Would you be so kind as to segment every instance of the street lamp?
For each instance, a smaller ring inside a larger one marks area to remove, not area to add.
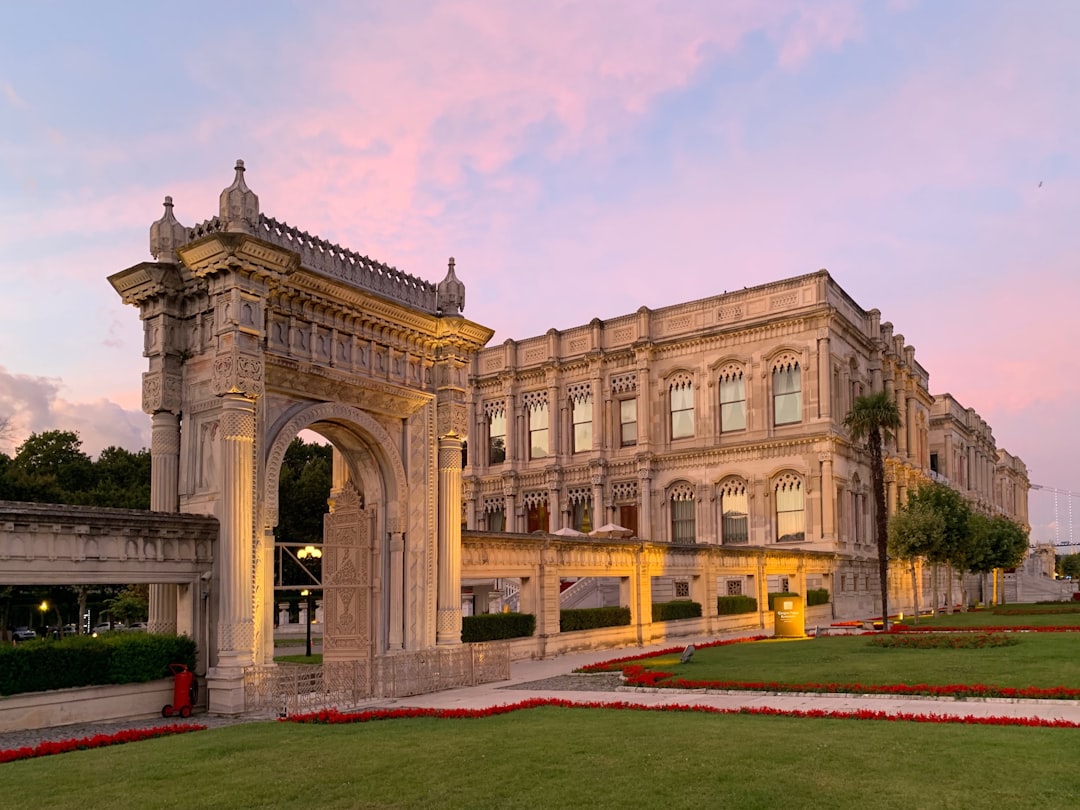
[[[311,627],[313,618],[312,613],[312,592],[308,589],[303,589],[300,595],[306,598],[307,605],[306,616],[306,656],[310,657],[312,653]]]
[[[41,613],[42,637],[45,637],[47,628],[46,625],[47,612],[49,608],[47,600],[43,600],[38,608]]]
[[[313,611],[313,595],[311,589],[305,589],[301,591],[301,596],[306,597],[307,602],[306,639],[306,656],[310,658],[312,654],[311,631],[311,626],[314,620]],[[322,555],[322,549],[309,544],[298,551],[296,555],[299,560],[310,559],[320,559]]]

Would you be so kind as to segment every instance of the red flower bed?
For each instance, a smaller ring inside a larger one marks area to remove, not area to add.
[[[0,750],[0,763],[45,756],[73,751],[116,745],[148,739],[203,730],[207,729],[205,725],[191,724],[173,724],[145,729],[131,729],[119,731],[112,734],[100,734],[88,737],[58,741],[46,741],[32,747],[27,746],[16,749]]]
[[[681,704],[648,706],[622,701],[577,703],[561,699],[528,699],[517,703],[495,706],[483,709],[428,709],[412,708],[371,710],[356,712],[343,712],[333,709],[288,717],[284,722],[327,724],[346,724],[405,718],[426,717],[442,719],[472,719],[496,716],[516,711],[546,706],[579,709],[612,709],[654,712],[690,712],[724,715],[755,715],[818,719],[849,719],[983,725],[1065,728],[1080,728],[1080,723],[1068,720],[995,716],[981,717],[972,715],[952,716],[918,713],[889,713],[877,710],[787,710],[759,707],[727,708]]]

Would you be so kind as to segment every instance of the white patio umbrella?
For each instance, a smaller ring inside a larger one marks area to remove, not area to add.
[[[599,538],[618,539],[628,538],[633,535],[633,531],[624,527],[611,523],[601,526],[589,533],[589,536]]]
[[[569,527],[563,527],[552,533],[556,535],[567,537],[583,537],[588,535]]]

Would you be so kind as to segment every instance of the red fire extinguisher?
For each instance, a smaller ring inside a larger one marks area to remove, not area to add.
[[[191,716],[192,708],[198,696],[198,686],[194,673],[190,671],[185,664],[170,664],[169,667],[174,676],[174,687],[173,702],[164,706],[162,710],[162,717],[169,717],[177,713],[184,718]]]

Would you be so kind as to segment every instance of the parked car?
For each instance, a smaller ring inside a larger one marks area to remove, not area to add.
[[[95,637],[103,633],[123,631],[125,629],[123,623],[115,623],[110,627],[109,623],[99,623],[92,628],[91,635]]]
[[[146,622],[136,622],[131,624],[126,628],[128,631],[139,632],[147,632],[148,627]]]
[[[17,643],[25,641],[34,640],[37,638],[37,633],[32,629],[24,626],[15,628],[12,635],[13,641]]]

